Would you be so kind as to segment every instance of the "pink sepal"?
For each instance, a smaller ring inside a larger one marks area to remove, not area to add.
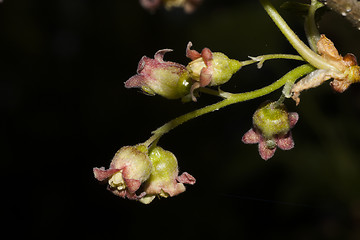
[[[99,168],[93,168],[94,177],[98,180],[101,181],[103,181],[107,179],[117,172],[118,172],[122,169],[110,169],[112,168],[105,170],[105,168],[103,167]]]
[[[186,172],[183,173],[179,176],[176,177],[176,180],[181,183],[190,184],[192,185],[196,183],[196,179],[193,176]]]

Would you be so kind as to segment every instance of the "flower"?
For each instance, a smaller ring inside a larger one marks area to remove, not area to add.
[[[169,151],[167,151],[160,147],[156,146],[149,152],[149,157],[152,163],[152,169],[151,174],[149,178],[144,184],[144,192],[147,194],[138,201],[146,204],[150,203],[156,196],[164,197],[165,198],[174,196],[179,194],[185,191],[184,183],[189,184],[194,184],[196,181],[194,177],[186,172],[182,173],[179,177],[178,165],[177,160],[174,154]]]
[[[280,105],[276,102],[271,102],[261,107],[254,113],[253,118],[253,128],[246,132],[242,138],[242,141],[247,144],[253,144],[258,143],[258,147],[260,155],[264,160],[268,160],[273,156],[275,152],[277,147],[283,150],[289,150],[294,147],[294,143],[290,129],[294,127],[297,122],[299,117],[296,112],[292,112],[288,113],[286,109],[284,104],[280,104]]]
[[[137,70],[137,74],[133,76],[125,82],[125,88],[140,88],[146,93],[150,95],[158,94],[166,98],[170,99],[174,99],[181,98],[189,94],[190,88],[192,82],[190,78],[189,79],[189,74],[185,66],[177,63],[163,60],[165,53],[173,51],[170,49],[163,49],[156,52],[153,59],[143,56],[139,62]]]
[[[140,144],[135,146],[127,146],[123,147],[116,153],[111,162],[109,169],[102,168],[93,168],[93,172],[96,179],[100,181],[107,181],[108,185],[108,190],[114,194],[123,198],[140,201],[141,203],[148,204],[157,196],[166,198],[170,196],[175,196],[185,191],[185,184],[194,184],[196,180],[193,176],[185,172],[179,176],[178,166],[176,157],[172,153],[157,146],[151,148],[150,153],[147,146]]]
[[[241,63],[238,61],[233,59],[229,59],[226,55],[220,52],[213,52],[208,48],[204,48],[201,53],[201,54],[195,50],[191,50],[192,43],[190,41],[187,46],[186,52],[186,56],[192,60],[187,66],[191,78],[196,81],[191,88],[191,93],[194,101],[197,101],[193,94],[194,90],[200,87],[213,86],[217,86],[226,83],[232,76],[236,72],[241,68]]]
[[[174,7],[183,7],[186,13],[192,13],[196,8],[202,1],[203,0],[140,0],[140,4],[146,9],[153,13],[156,10],[163,4],[167,10],[169,10]]]
[[[343,57],[339,54],[332,41],[325,36],[326,35],[322,35],[317,43],[317,50],[325,62],[329,63],[335,68],[330,70],[328,69],[319,69],[312,72],[308,75],[302,79],[297,82],[291,89],[292,97],[295,101],[298,106],[300,100],[299,96],[301,91],[319,86],[324,82],[330,79],[334,79],[330,83],[331,87],[337,92],[341,93],[345,91],[352,83],[360,82],[360,68],[357,64],[356,58],[353,54],[349,53]]]
[[[127,146],[123,147],[116,153],[111,162],[109,169],[105,169],[104,167],[98,168],[94,168],[93,170],[95,178],[100,181],[108,180],[108,189],[114,194],[121,197],[130,199],[137,200],[144,196],[146,194],[143,192],[138,195],[136,193],[139,189],[142,183],[146,181],[149,177],[152,169],[152,164],[148,156],[148,151],[146,146],[142,145],[138,145],[134,146]]]

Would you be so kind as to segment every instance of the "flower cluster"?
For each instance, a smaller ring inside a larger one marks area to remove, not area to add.
[[[229,59],[225,54],[218,52],[212,52],[209,48],[204,48],[201,54],[194,50],[189,50],[193,43],[189,42],[186,51],[186,56],[192,60],[187,66],[177,63],[163,60],[165,53],[173,51],[170,49],[164,49],[156,52],[153,59],[143,56],[138,64],[137,73],[125,82],[125,88],[141,88],[146,93],[150,95],[158,94],[168,99],[175,99],[182,98],[184,102],[190,95],[192,100],[196,101],[194,94],[194,90],[201,87],[212,86],[217,86],[225,83],[230,79],[233,74],[241,68],[241,64],[238,60]]]
[[[133,200],[137,200],[145,204],[149,203],[157,196],[162,197],[175,196],[185,191],[185,184],[195,184],[195,178],[186,172],[182,173],[179,177],[177,158],[170,152],[165,150],[160,147],[156,146],[149,150],[145,145],[140,144],[135,146],[126,146],[121,148],[115,155],[112,160],[108,169],[103,168],[93,168],[95,178],[100,181],[107,181],[108,185],[108,190],[114,194],[123,198],[127,198]]]

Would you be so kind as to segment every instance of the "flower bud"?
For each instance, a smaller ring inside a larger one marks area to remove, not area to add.
[[[210,67],[211,70],[211,80],[208,86],[217,86],[225,83],[230,80],[233,74],[237,72],[241,67],[240,62],[236,60],[230,59],[224,54],[220,52],[212,52],[212,58],[211,65],[209,66],[206,65],[203,57],[194,60],[187,65],[187,68],[190,74],[191,78],[197,81],[200,81],[200,76],[204,67]]]
[[[134,146],[127,146],[123,147],[116,153],[111,162],[109,169],[105,170],[105,168],[93,168],[95,178],[100,181],[108,180],[108,189],[116,195],[123,197],[127,197],[130,199],[136,199],[141,198],[144,194],[137,196],[135,192],[139,189],[142,183],[146,181],[149,177],[151,172],[152,166],[151,162],[148,156],[148,151],[146,146],[142,145],[138,145]]]
[[[288,113],[286,109],[284,104],[278,105],[274,102],[272,103],[268,103],[264,106],[260,107],[253,115],[253,123],[254,127],[258,129],[261,133],[264,138],[269,139],[276,135],[282,135],[287,133],[290,129],[290,125]]]
[[[150,151],[149,156],[152,163],[152,169],[151,174],[149,178],[144,184],[144,190],[146,195],[139,200],[141,202],[145,204],[149,203],[157,196],[165,197],[177,195],[185,191],[184,183],[191,184],[195,183],[195,178],[189,174],[185,172],[178,177],[178,165],[177,160],[173,153],[165,150],[160,147],[156,146]]]
[[[142,57],[138,65],[137,74],[132,77],[125,82],[125,88],[141,88],[144,93],[151,95],[157,94],[162,96],[168,99],[176,99],[181,98],[189,94],[192,81],[189,77],[189,74],[185,66],[180,64],[163,60],[164,54],[173,50],[170,49],[163,49],[155,53],[154,59],[149,58],[145,56]]]
[[[290,129],[295,125],[299,118],[298,114],[294,112],[288,113],[284,105],[276,102],[270,102],[261,107],[254,113],[253,118],[253,126],[255,126],[243,135],[242,141],[247,144],[253,144],[258,143],[258,147],[260,155],[264,160],[267,160],[273,156],[275,152],[277,147],[283,150],[289,150],[294,147],[294,143]]]

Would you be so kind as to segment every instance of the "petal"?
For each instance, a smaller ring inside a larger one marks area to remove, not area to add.
[[[145,79],[142,75],[135,75],[133,76],[125,82],[125,87],[128,88],[138,88],[143,86],[146,80]]]
[[[342,59],[342,58],[339,54],[332,41],[329,39],[323,34],[320,37],[320,39],[317,44],[318,51],[320,55],[321,55],[327,59],[331,59],[337,61],[343,60]]]
[[[204,48],[201,53],[201,55],[206,66],[210,66],[211,64],[211,60],[213,59],[213,55],[210,49],[208,48]]]
[[[210,84],[212,79],[213,69],[212,67],[204,67],[201,69],[200,76],[200,86],[203,87],[208,86]]]
[[[259,153],[262,159],[266,160],[265,161],[271,158],[274,154],[276,150],[276,147],[272,149],[269,149],[266,144],[266,141],[262,140],[264,139],[261,139],[258,146]]]
[[[149,59],[148,57],[144,56],[140,59],[140,60],[138,64],[137,71],[138,74],[143,70],[146,64],[146,61],[150,60]]]
[[[280,149],[285,150],[289,150],[293,148],[294,147],[294,143],[291,132],[290,132],[284,136],[278,138],[277,141],[277,145]]]
[[[249,131],[244,134],[242,138],[242,142],[246,144],[252,144],[259,143],[261,136],[260,138],[260,134],[253,130],[255,129],[251,128]]]
[[[193,176],[186,172],[185,172],[180,175],[181,176],[176,177],[176,180],[181,183],[190,184],[192,185],[195,184],[196,180]]]
[[[126,186],[127,190],[131,193],[133,193],[137,191],[140,187],[141,185],[141,181],[136,179],[125,179],[124,177],[124,179]]]
[[[189,41],[187,45],[186,52],[186,57],[191,58],[189,59],[193,60],[197,59],[201,57],[201,54],[195,50],[191,50],[190,48],[192,47],[192,42]]]
[[[126,194],[126,191],[124,190],[119,191],[119,190],[111,188],[112,187],[108,186],[107,189],[108,190],[114,194],[115,195],[120,197],[125,198]]]
[[[297,122],[299,118],[299,117],[298,113],[294,112],[290,112],[289,114],[290,128],[293,128]]]
[[[171,49],[163,49],[158,51],[157,51],[154,56],[154,59],[160,62],[164,62],[163,58],[165,54],[165,53],[174,51]]]
[[[117,172],[118,172],[122,169],[107,169],[106,171],[104,167],[100,167],[102,168],[93,168],[93,172],[96,179],[100,181],[103,181],[110,177]]]

